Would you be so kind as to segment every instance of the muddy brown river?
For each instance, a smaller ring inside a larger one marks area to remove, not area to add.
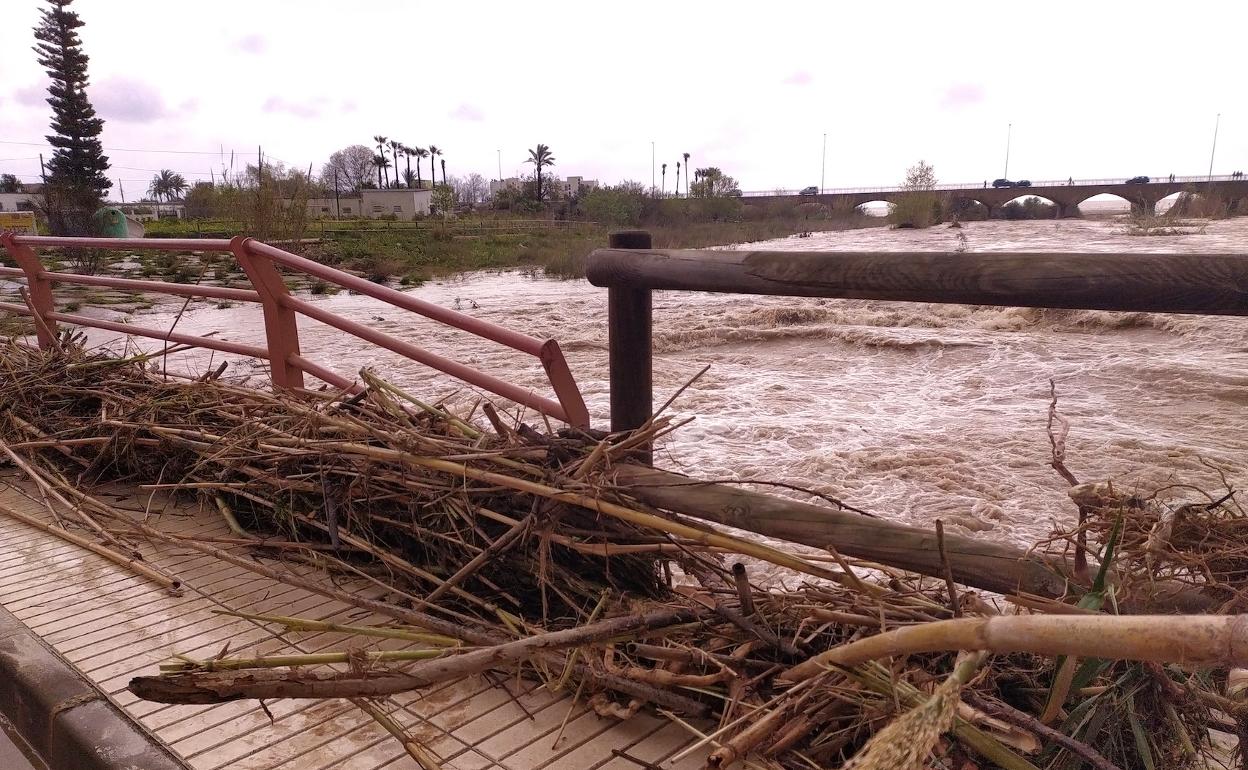
[[[711,370],[675,403],[675,413],[696,418],[662,446],[656,462],[705,478],[765,479],[807,487],[886,517],[926,526],[941,517],[949,527],[1028,545],[1074,515],[1062,481],[1050,467],[1046,422],[1050,380],[1055,381],[1062,411],[1071,421],[1067,465],[1081,481],[1112,479],[1126,487],[1189,485],[1214,491],[1226,480],[1238,488],[1248,482],[1248,319],[655,292],[656,398],[660,403],[707,364]],[[607,424],[605,291],[581,281],[562,281],[511,271],[473,274],[429,283],[412,291],[421,297],[531,334],[560,340],[597,424]],[[1129,237],[1120,222],[1100,220],[971,223],[962,230],[969,250],[1103,252],[1107,251],[1242,252],[1248,242],[1248,218],[1211,223],[1202,233],[1156,237]],[[550,392],[535,360],[356,295],[311,297],[336,312],[544,392]],[[347,376],[366,366],[428,398],[468,395],[454,381],[305,319],[300,322],[303,353]],[[793,250],[954,250],[958,231],[940,228],[925,231],[857,230],[751,244],[750,248]],[[258,308],[205,306],[182,315],[177,330],[265,344]],[[146,327],[169,328],[172,311],[141,317]],[[263,372],[261,362],[235,361],[230,373]],[[201,371],[207,363],[202,356],[187,363]]]

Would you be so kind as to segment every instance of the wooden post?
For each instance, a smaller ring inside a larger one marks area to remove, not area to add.
[[[651,417],[653,409],[652,348],[652,291],[648,288],[611,287],[608,292],[610,407],[612,432],[637,429]],[[652,245],[651,235],[644,231],[623,231],[610,234],[609,242],[612,249],[650,249]]]
[[[46,277],[46,271],[37,254],[29,246],[16,244],[14,232],[6,232],[0,237],[9,256],[26,275],[30,310],[37,315],[35,319],[37,344],[41,350],[51,349],[55,346],[56,322],[47,315],[54,311],[51,282]]]
[[[250,238],[237,236],[231,240],[231,251],[261,298],[272,381],[276,388],[302,389],[304,385],[303,372],[292,357],[297,357],[300,353],[296,313],[282,301],[288,293],[286,286],[270,258],[253,253],[249,247]]]

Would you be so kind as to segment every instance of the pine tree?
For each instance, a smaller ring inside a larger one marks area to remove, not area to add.
[[[83,23],[75,12],[67,10],[74,0],[48,0],[49,7],[41,11],[41,21],[34,31],[38,42],[34,49],[51,80],[48,102],[53,111],[52,129],[56,134],[46,137],[55,150],[47,166],[45,198],[48,204],[49,222],[54,232],[76,234],[89,232],[91,217],[112,184],[104,173],[109,167],[108,159],[103,153],[99,137],[104,121],[97,117],[86,93],[88,56],[81,50],[81,40],[76,31]]]

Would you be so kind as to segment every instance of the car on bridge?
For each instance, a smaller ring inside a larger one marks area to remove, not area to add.
[[[1015,186],[1015,183],[1005,178],[997,178],[992,183],[993,188],[1011,188]]]
[[[806,196],[813,196],[819,194],[819,188],[815,186],[809,186],[804,188],[800,191],[799,195]]]
[[[1151,181],[1149,177],[1141,175],[1126,180],[1126,184],[1147,184]]]
[[[1025,179],[1014,183],[1014,187],[1024,188],[1028,188],[1032,186],[1031,181]]]

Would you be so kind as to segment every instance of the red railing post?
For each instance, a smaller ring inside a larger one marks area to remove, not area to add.
[[[55,343],[56,328],[55,321],[47,315],[54,311],[51,282],[46,278],[45,268],[33,249],[28,246],[16,244],[14,232],[4,232],[0,238],[8,254],[25,274],[30,307],[35,314],[36,336],[39,347],[45,350],[53,347]]]
[[[573,428],[590,428],[590,419],[586,404],[556,340],[548,339],[543,343],[539,358],[555,392],[557,398],[565,413],[565,419]]]
[[[275,387],[296,389],[304,387],[303,372],[292,357],[297,357],[300,353],[296,313],[283,303],[283,298],[288,295],[287,287],[270,258],[255,254],[250,249],[251,238],[236,235],[230,242],[231,251],[261,298],[272,380]]]

